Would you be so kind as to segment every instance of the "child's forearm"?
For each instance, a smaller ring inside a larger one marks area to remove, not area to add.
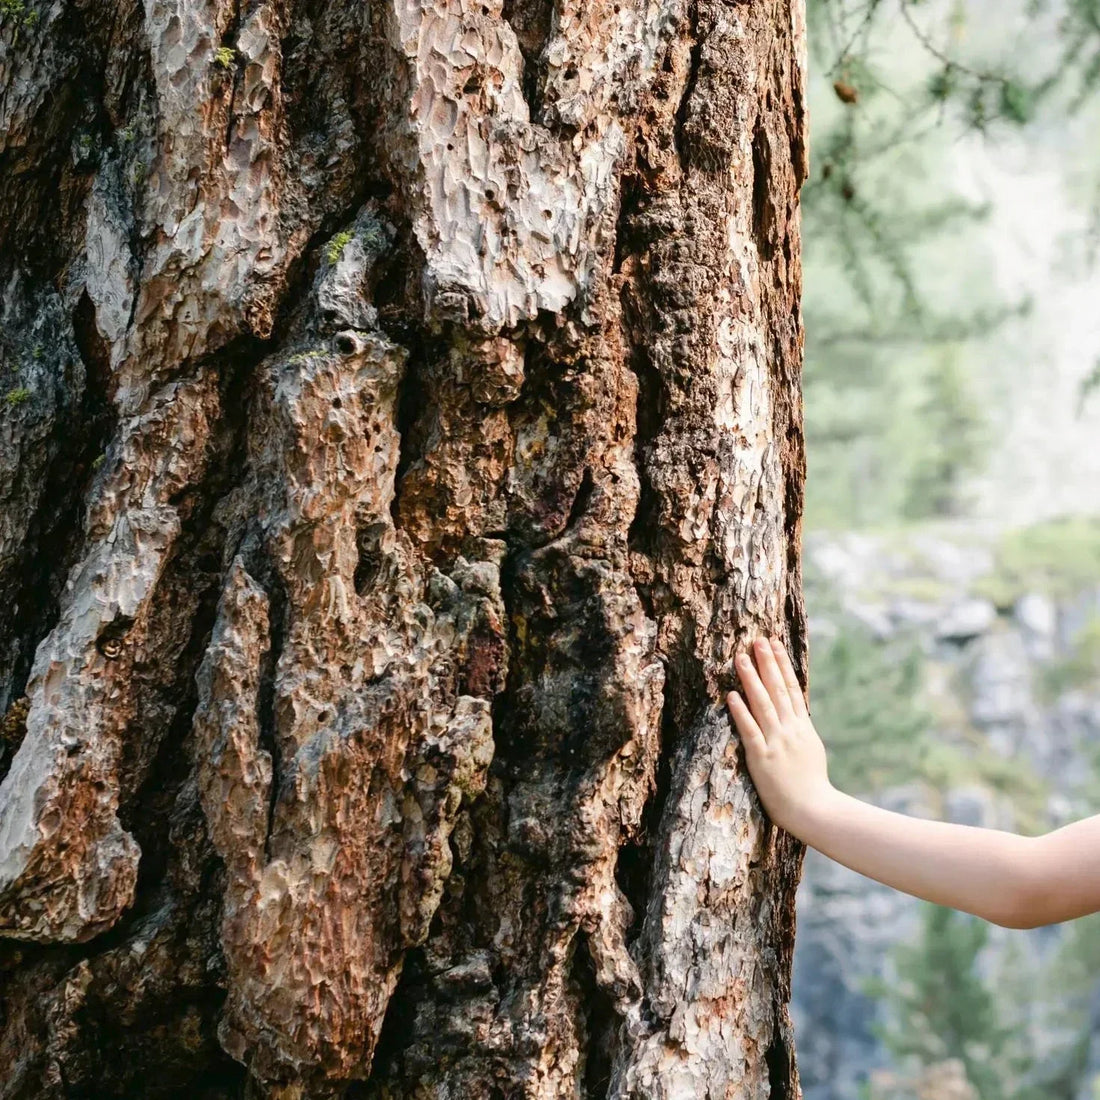
[[[892,887],[932,902],[959,909],[1008,927],[1024,927],[1037,923],[1028,870],[1033,863],[1035,839],[1001,831],[920,819],[882,809],[831,789],[791,818],[786,827],[810,846],[853,870]]]
[[[913,818],[878,808],[836,791],[828,780],[825,748],[811,722],[802,689],[788,654],[777,640],[758,639],[753,645],[757,666],[744,654],[736,662],[746,698],[733,691],[727,698],[758,794],[772,820],[824,854],[858,872],[913,895],[1014,928],[1056,923],[1100,910],[1100,815],[1091,816],[1034,839],[1005,832]]]

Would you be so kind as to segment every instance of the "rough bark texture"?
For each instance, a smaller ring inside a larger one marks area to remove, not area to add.
[[[805,170],[800,0],[377,0],[146,0],[141,4],[14,0],[0,6],[0,736],[0,1097],[783,1098],[799,1096],[787,1008],[799,847],[763,821],[721,704],[737,648],[761,631],[782,630],[805,662],[798,554],[802,476],[797,192]]]

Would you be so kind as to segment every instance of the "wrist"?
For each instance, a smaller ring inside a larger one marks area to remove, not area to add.
[[[813,846],[815,838],[835,819],[846,796],[826,780],[821,786],[816,788],[792,807],[785,816],[786,820],[779,822],[784,829],[808,845]]]

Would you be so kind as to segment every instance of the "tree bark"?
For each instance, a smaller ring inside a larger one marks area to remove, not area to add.
[[[784,633],[801,668],[806,660],[798,552],[802,486],[798,192],[805,171],[801,0],[387,0],[358,5],[316,0],[147,0],[141,4],[14,0],[0,14],[0,383],[0,713],[4,714],[0,755],[0,1097],[796,1098],[799,1094],[787,1007],[800,847],[763,820],[722,705],[736,650],[761,631]]]

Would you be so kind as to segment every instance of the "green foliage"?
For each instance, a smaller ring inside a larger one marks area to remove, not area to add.
[[[1064,995],[1067,1007],[1081,1007],[1081,1002],[1088,1002],[1095,990],[1096,978],[1100,971],[1100,912],[1079,919],[1066,926],[1064,938],[1047,971],[1046,980],[1051,989],[1057,989]]]
[[[976,34],[967,0],[950,5],[874,0],[810,0],[812,173],[802,192],[805,262],[807,444],[812,462],[806,513],[808,527],[880,525],[953,513],[970,474],[980,467],[984,426],[1005,383],[976,352],[975,340],[1027,311],[1026,300],[1006,301],[991,273],[992,259],[978,234],[986,210],[949,192],[941,168],[954,142],[969,129],[997,136],[1046,119],[1084,88],[1100,88],[1100,0],[1069,0],[1063,19],[1050,3],[1021,3]],[[1038,32],[1057,49],[1037,52],[1030,36]],[[1082,385],[1082,404],[1097,383]]]
[[[353,231],[349,230],[345,230],[336,234],[329,242],[326,251],[326,258],[330,264],[336,264],[340,258],[344,249],[354,237]]]
[[[811,696],[814,721],[828,743],[831,780],[840,788],[851,792],[871,790],[919,778],[927,749],[926,734],[931,717],[918,700],[922,661],[915,647],[882,644],[856,622],[847,619],[835,637],[815,647]]]
[[[925,381],[926,391],[919,415],[933,442],[918,456],[911,474],[903,511],[906,518],[915,519],[956,514],[960,509],[960,487],[965,476],[979,467],[985,440],[985,425],[969,381],[960,366],[959,357],[945,350],[938,356]]]
[[[979,973],[979,956],[988,943],[989,925],[982,920],[942,907],[923,904],[921,931],[916,943],[900,945],[895,951],[897,982],[891,989],[873,982],[867,991],[888,1003],[890,1023],[878,1030],[880,1039],[895,1058],[930,1065],[952,1058],[960,1059],[982,1100],[1008,1100],[999,1064],[1010,1034],[1000,1016],[997,1003]]]
[[[992,280],[976,269],[966,278],[953,258],[988,214],[988,207],[945,192],[933,175],[947,138],[920,92],[923,73],[903,96],[879,94],[885,80],[855,47],[871,54],[870,38],[881,29],[868,12],[868,21],[827,32],[841,45],[857,40],[826,73],[859,90],[858,103],[841,104],[832,85],[821,78],[810,87],[815,129],[812,159],[819,167],[802,191],[806,273],[804,306],[807,332],[805,374],[807,448],[814,461],[807,488],[807,526],[877,525],[944,513],[955,507],[961,483],[980,458],[984,397],[969,361],[969,343],[1021,311],[1024,305],[971,294],[964,298],[928,273],[947,270],[970,287],[992,286]],[[822,32],[810,37],[817,53],[822,53]]]
[[[1041,671],[1039,688],[1041,696],[1048,701],[1053,701],[1068,691],[1086,688],[1100,684],[1100,614],[1094,614],[1077,633],[1073,640],[1071,649],[1068,655],[1043,667]]]
[[[1027,591],[1043,592],[1055,597],[1073,595],[1100,584],[1100,517],[1066,517],[1010,531],[1004,535],[996,551],[994,572],[977,583],[977,592],[1002,607],[1010,606]]]
[[[959,101],[966,121],[971,128],[983,132],[995,122],[1003,122],[1018,126],[1026,125],[1035,118],[1042,94],[1042,89],[1007,77],[981,77],[970,82],[963,95],[957,85],[952,85],[950,92],[942,97],[944,101],[953,98]]]
[[[807,522],[810,527],[878,526],[957,514],[965,503],[966,480],[980,468],[989,434],[988,414],[979,398],[978,387],[970,375],[962,344],[901,348],[867,341],[829,348],[808,335],[805,381],[807,446],[813,461],[807,492]]]
[[[1060,22],[1063,49],[1055,70],[1061,74],[1063,80],[1071,85],[1072,93],[1069,103],[1070,110],[1079,109],[1100,86],[1100,0],[1068,0]]]
[[[927,90],[930,98],[934,103],[943,103],[952,97],[957,92],[957,82],[954,69],[950,66],[946,66],[936,71],[929,77]]]
[[[1042,821],[1049,791],[1046,782],[991,750],[976,730],[957,728],[958,717],[935,715],[924,694],[925,660],[914,642],[899,638],[881,641],[853,618],[837,616],[838,633],[814,643],[811,699],[814,722],[828,746],[830,777],[836,786],[851,793],[868,793],[916,781],[936,793],[970,782],[1010,797],[1022,829],[1035,832]],[[952,729],[953,740],[945,740],[944,729]]]
[[[1013,759],[1008,759],[991,749],[986,741],[971,733],[966,749],[948,744],[933,742],[926,753],[923,762],[923,772],[931,786],[941,791],[965,783],[972,783],[1003,795],[1011,802],[1017,828],[1023,833],[1032,835],[1041,831],[1047,818],[1047,807],[1050,791],[1048,783]]]
[[[964,913],[922,903],[921,931],[912,942],[896,946],[892,954],[897,979],[868,981],[865,991],[886,1008],[885,1023],[875,1031],[893,1058],[901,1062],[926,1067],[954,1058],[960,1059],[980,1100],[1078,1100],[1088,1087],[1092,1005],[1100,966],[1100,913],[1070,923],[1052,956],[1042,957],[1014,933],[996,964],[985,954],[991,926]],[[1046,562],[1057,535],[1066,533],[1061,523],[1020,531],[1008,543],[1008,557],[1019,563]],[[1100,615],[1081,630],[1066,678],[1095,681],[1100,663]],[[1091,560],[1092,536],[1087,529],[1070,536],[1085,546],[1084,561]],[[1006,785],[1020,770],[1014,761],[1001,760]],[[997,787],[994,774],[979,762],[982,783]]]
[[[214,56],[215,64],[224,69],[229,69],[234,63],[236,59],[236,52],[233,48],[226,46],[222,46],[217,49]]]
[[[983,921],[957,911],[922,903],[921,929],[916,939],[893,950],[897,981],[872,980],[865,985],[866,993],[886,1006],[886,1023],[875,1031],[895,1060],[929,1066],[953,1057],[961,1060],[980,1100],[1076,1100],[1086,1082],[1089,1047],[1089,1005],[1100,960],[1100,917],[1074,922],[1052,961],[1038,960],[1017,940],[1010,941],[997,970],[982,963],[991,927]],[[1040,1048],[1036,1035],[1043,1031],[1062,1040]],[[1041,1019],[1038,1031],[1028,1024]]]
[[[1030,121],[1035,117],[1040,93],[1036,88],[1008,79],[999,86],[999,106],[1001,115],[1010,121],[1022,125]]]
[[[1083,413],[1085,404],[1092,395],[1100,386],[1100,358],[1094,364],[1089,373],[1080,383],[1078,393],[1078,417]]]
[[[25,387],[20,387],[8,392],[5,396],[5,401],[10,408],[14,408],[26,402],[31,396],[31,391]]]

